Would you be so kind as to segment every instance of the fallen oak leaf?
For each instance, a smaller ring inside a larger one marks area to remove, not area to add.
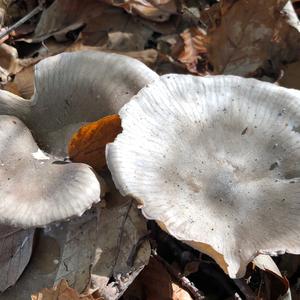
[[[105,150],[106,144],[114,141],[115,137],[122,132],[121,121],[119,115],[110,115],[100,119],[96,121],[83,126],[73,135],[69,143],[68,147],[68,151],[70,159],[74,162],[81,162],[86,163],[93,167],[97,171],[101,170],[106,165]]]

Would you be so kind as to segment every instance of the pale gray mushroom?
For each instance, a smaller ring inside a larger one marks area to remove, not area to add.
[[[107,145],[106,154],[109,168],[112,173],[115,184],[122,194],[133,196],[141,205],[143,213],[147,218],[156,220],[162,228],[178,239],[212,256],[232,278],[244,275],[248,263],[260,253],[276,255],[286,252],[300,255],[300,135],[299,131],[300,119],[300,91],[282,88],[272,84],[233,76],[197,77],[186,75],[166,75],[143,89],[128,103],[120,111],[123,131],[112,144]]]
[[[36,67],[35,74],[35,92],[31,100],[27,100],[5,91],[0,91],[0,224],[8,224],[23,227],[38,226],[80,215],[94,203],[100,200],[100,181],[90,167],[84,164],[64,163],[64,158],[67,154],[66,146],[71,136],[77,128],[86,122],[96,120],[106,115],[115,113],[141,88],[159,76],[139,61],[125,56],[91,51],[72,53],[64,53],[41,61]]]
[[[74,132],[84,123],[94,121],[104,116],[117,113],[122,106],[144,86],[158,78],[158,75],[138,60],[129,57],[116,54],[92,51],[81,51],[83,52],[63,53],[43,60],[35,66],[35,92],[31,100],[27,100],[5,91],[0,91],[0,114],[7,114],[19,117],[32,131],[40,147],[54,155],[66,155],[66,150],[67,143]]]
[[[0,118],[0,193],[1,197],[0,206],[0,224],[11,224],[23,227],[28,227],[44,225],[59,220],[63,220],[69,217],[80,215],[94,203],[100,201],[100,185],[96,176],[92,170],[88,165],[73,163],[63,164],[54,157],[40,150],[34,140],[29,130],[20,120],[13,116],[1,115]]]
[[[109,114],[117,113],[122,106],[145,85],[156,79],[159,76],[137,60],[119,55],[88,51],[89,52],[65,53],[49,58],[41,62],[36,66],[35,75],[35,93],[31,99],[27,100],[5,91],[0,90],[0,231],[8,231],[6,224],[20,227],[7,238],[0,235],[0,241],[3,245],[0,249],[0,269],[3,273],[1,279],[0,292],[16,282],[30,259],[33,239],[34,229],[21,230],[20,228],[43,226],[53,222],[67,220],[72,217],[80,216],[95,203],[99,201],[103,193],[102,181],[88,165],[64,162],[64,158],[67,154],[66,146],[72,134],[83,124],[90,121],[94,121]],[[10,260],[6,255],[10,250]]]

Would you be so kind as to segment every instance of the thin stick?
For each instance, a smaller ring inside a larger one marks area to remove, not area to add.
[[[26,15],[15,23],[9,27],[5,29],[1,34],[0,32],[0,40],[6,36],[21,25],[30,19],[41,11],[43,10],[44,6],[44,1],[41,1],[39,5]]]

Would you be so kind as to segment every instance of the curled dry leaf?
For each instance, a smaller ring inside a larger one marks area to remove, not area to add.
[[[110,182],[110,191],[106,197],[106,206],[101,213],[100,220],[98,225],[100,229],[97,241],[97,248],[95,261],[92,270],[92,288],[98,289],[101,296],[106,300],[111,300],[118,299],[125,291],[148,262],[150,255],[150,247],[149,242],[145,238],[147,234],[146,221],[142,216],[131,198],[121,196],[107,177],[106,182]]]
[[[68,151],[70,159],[74,162],[82,162],[88,164],[98,171],[102,169],[106,166],[105,151],[106,144],[114,141],[115,137],[122,132],[121,121],[119,115],[109,115],[95,122],[90,123],[80,128],[79,131],[74,134],[71,139],[68,146]]]
[[[56,286],[52,288],[45,288],[31,296],[31,300],[101,300],[100,298],[96,299],[91,295],[79,295],[76,290],[72,289],[74,288],[69,287],[68,282],[64,279],[62,279],[57,286]]]
[[[197,66],[199,58],[203,55],[207,53],[206,45],[206,35],[205,31],[198,27],[194,27],[185,30],[180,36],[182,37],[184,44],[183,50],[178,56],[179,61],[186,65],[187,69],[192,73],[198,74]]]
[[[152,21],[159,22],[163,22],[168,20],[171,15],[177,12],[176,2],[173,0],[123,0],[119,1],[111,0],[105,0],[110,4],[121,7],[130,13],[136,14],[142,17]]]
[[[221,19],[218,26],[210,31],[208,35],[210,42],[208,49],[209,62],[213,65],[215,73],[220,74],[250,75],[263,65],[267,60],[272,58],[272,62],[275,66],[283,60],[290,60],[295,59],[299,50],[299,31],[287,21],[292,18],[282,12],[283,6],[288,2],[284,0],[234,1],[234,2],[226,0],[221,3]]]
[[[58,284],[62,278],[68,279],[69,284],[79,292],[82,292],[88,285],[90,278],[90,268],[95,256],[95,247],[98,231],[98,214],[96,209],[92,209],[79,218],[57,225],[53,225],[39,231],[37,235],[36,246],[33,252],[32,257],[25,271],[15,285],[13,289],[9,289],[0,296],[0,300],[29,299],[30,295],[46,287],[51,287]]]
[[[291,300],[291,296],[289,287],[289,283],[286,277],[282,275],[279,269],[276,264],[273,260],[269,255],[260,254],[253,259],[253,264],[265,272],[266,277],[264,289],[266,299],[272,299]]]

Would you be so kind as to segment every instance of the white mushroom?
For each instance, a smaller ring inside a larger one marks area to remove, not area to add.
[[[88,51],[90,52],[65,53],[52,57],[41,62],[36,66],[35,81],[35,93],[29,101],[0,89],[0,229],[7,230],[6,224],[25,228],[39,226],[81,215],[96,202],[100,201],[100,194],[103,194],[102,181],[89,166],[83,164],[67,163],[63,159],[67,152],[67,144],[71,136],[83,123],[96,120],[106,115],[115,113],[134,95],[147,84],[156,79],[158,75],[136,60],[120,55]],[[0,248],[0,255],[3,259],[0,263],[0,268],[4,273],[1,279],[0,292],[15,283],[30,259],[34,228],[23,231],[19,228],[9,236],[10,245]],[[18,251],[12,258],[7,258],[7,251]],[[8,238],[0,236],[0,240],[5,243]],[[35,143],[34,137],[39,145]]]
[[[243,276],[248,263],[260,253],[275,255],[286,252],[300,254],[300,136],[299,132],[300,118],[300,92],[251,79],[246,79],[232,76],[200,77],[185,75],[168,75],[144,88],[127,104],[120,111],[123,131],[112,144],[107,145],[107,160],[115,183],[122,194],[132,196],[140,202],[145,216],[158,222],[162,228],[177,238],[210,255],[233,277]]]
[[[23,227],[39,226],[81,214],[94,203],[100,200],[100,183],[94,172],[87,165],[79,164],[67,164],[63,162],[67,152],[66,146],[71,136],[78,127],[86,122],[96,120],[105,115],[115,113],[141,88],[159,76],[137,60],[120,55],[89,51],[73,53],[64,53],[47,59],[39,63],[36,68],[35,81],[35,92],[32,99],[26,100],[10,93],[0,90],[0,223]],[[37,145],[33,138],[37,139]]]
[[[100,184],[95,174],[89,166],[84,164],[70,163],[65,164],[59,161],[52,156],[44,154],[38,147],[33,139],[29,129],[18,119],[12,116],[0,115],[0,193],[1,197],[0,206],[0,224],[8,224],[23,227],[27,227],[44,225],[54,221],[63,220],[70,217],[80,215],[94,203],[100,201]]]

